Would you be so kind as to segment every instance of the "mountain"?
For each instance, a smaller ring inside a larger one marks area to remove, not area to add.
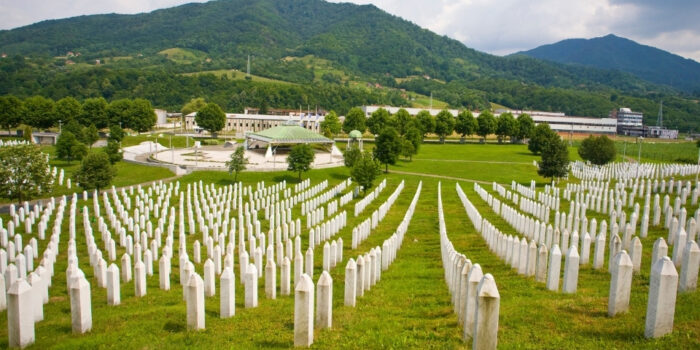
[[[658,110],[659,101],[663,99],[666,125],[700,131],[700,105],[675,88],[650,82],[623,71],[548,61],[522,55],[499,57],[476,51],[453,39],[439,35],[370,5],[331,3],[320,0],[215,0],[204,3],[195,3],[133,15],[104,14],[45,21],[10,30],[0,31],[0,52],[9,56],[0,59],[0,95],[11,94],[24,98],[38,94],[56,100],[69,96],[79,99],[102,97],[110,101],[126,98],[146,98],[159,108],[178,110],[192,98],[201,97],[218,104],[228,111],[242,111],[244,107],[311,108],[315,106],[343,114],[352,107],[367,104],[386,104],[410,106],[430,95],[454,108],[486,109],[495,103],[511,108],[564,112],[569,115],[604,117],[614,108],[627,107],[644,113],[647,122],[652,121]],[[249,54],[253,77],[244,79]]]
[[[629,73],[641,79],[654,83],[669,86],[687,92],[700,92],[700,63],[693,60],[684,58],[660,49],[640,44],[628,39],[609,34],[607,36],[589,39],[569,39],[552,44],[544,45],[528,51],[520,52],[516,54],[567,64],[576,64],[603,69],[613,69]]]
[[[204,3],[196,3],[134,15],[95,15],[45,21],[16,29],[0,32],[0,51],[10,54],[62,56],[69,51],[79,52],[92,58],[153,53],[172,48],[191,49],[204,52],[213,58],[228,59],[243,67],[246,55],[251,54],[260,59],[278,60],[289,56],[300,57],[311,55],[329,60],[346,72],[375,79],[385,77],[398,78],[426,75],[446,81],[461,79],[471,80],[487,77],[522,81],[547,86],[596,88],[607,87],[636,92],[659,91],[658,87],[626,74],[597,69],[574,67],[523,57],[502,58],[476,51],[453,39],[437,35],[410,22],[389,14],[371,5],[338,4],[317,0],[220,0]]]

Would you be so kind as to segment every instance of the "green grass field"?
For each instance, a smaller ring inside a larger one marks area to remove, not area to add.
[[[356,199],[340,209],[348,211],[348,225],[334,237],[344,239],[344,261],[330,272],[333,279],[333,328],[316,332],[313,348],[324,349],[390,348],[407,349],[469,349],[472,344],[462,342],[456,315],[452,311],[440,257],[437,209],[437,184],[442,180],[442,195],[448,235],[457,249],[494,276],[500,292],[499,349],[691,349],[700,347],[700,291],[678,295],[673,333],[660,339],[648,340],[643,337],[649,278],[649,269],[652,241],[667,234],[665,229],[652,228],[644,246],[642,273],[634,277],[629,313],[610,318],[606,316],[610,276],[606,271],[593,271],[590,266],[581,266],[577,294],[554,293],[546,290],[544,285],[519,275],[489,251],[467,216],[454,188],[457,182],[483,216],[504,232],[515,233],[474,191],[472,182],[392,173],[379,176],[388,180],[387,188],[356,218],[351,214]],[[107,306],[105,290],[97,287],[89,262],[80,216],[76,240],[80,265],[92,287],[93,329],[83,336],[71,333],[70,306],[65,280],[67,238],[63,237],[50,293],[51,301],[44,308],[45,320],[36,324],[36,349],[53,348],[194,348],[201,349],[224,348],[289,348],[293,346],[293,296],[265,299],[263,279],[259,283],[259,308],[243,309],[243,287],[236,275],[236,316],[225,320],[219,318],[218,280],[216,297],[206,298],[206,331],[186,331],[186,308],[179,282],[177,258],[172,260],[171,291],[159,290],[157,274],[148,278],[148,295],[135,299],[133,282],[121,284],[121,306]],[[507,183],[514,179],[522,183],[535,179],[541,185],[546,181],[537,176],[531,162],[537,158],[528,153],[524,145],[424,145],[412,162],[401,162],[389,170]],[[344,267],[348,258],[363,254],[389,237],[402,219],[420,181],[424,181],[421,196],[396,260],[381,276],[381,280],[359,299],[355,308],[343,306]],[[370,215],[390,195],[401,180],[407,181],[405,188],[383,221],[355,251],[350,246],[352,228]],[[259,181],[296,183],[296,174],[285,172],[256,173],[244,171],[237,179],[252,186]],[[182,184],[200,182],[222,186],[232,184],[233,177],[224,172],[197,172],[180,178]],[[331,187],[350,176],[346,168],[312,170],[303,177],[312,179],[312,185],[327,179]],[[321,272],[322,248],[315,250],[314,282]],[[7,347],[7,332],[0,332],[0,347]],[[1,312],[0,329],[7,329],[7,317]],[[304,227],[302,249],[306,250],[308,232]],[[193,241],[198,235],[188,237],[189,255]],[[236,254],[234,272],[238,275],[238,258]],[[202,264],[196,264],[197,273],[202,273]],[[133,179],[140,179],[141,174],[134,172]],[[603,217],[588,211],[600,221]],[[40,240],[40,250],[47,243]],[[125,251],[119,247],[117,257]],[[292,212],[299,215],[298,205]],[[264,230],[268,222],[261,220]],[[490,185],[481,185],[490,192]]]
[[[218,77],[225,76],[233,80],[244,80],[246,76],[246,73],[235,69],[223,69],[219,70],[215,70],[205,71],[190,73],[183,73],[182,75],[188,76],[206,74],[212,74]],[[251,74],[252,81],[272,83],[287,84],[293,84],[293,83],[285,81],[268,78]]]
[[[197,50],[192,49],[174,48],[168,48],[157,53],[162,55],[176,63],[181,64],[188,64],[202,61],[207,57],[207,53]]]

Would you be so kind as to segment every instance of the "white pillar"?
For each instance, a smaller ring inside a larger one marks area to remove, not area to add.
[[[552,249],[551,254],[550,252],[549,267],[547,277],[547,283],[546,288],[552,291],[558,291],[559,287],[560,272],[561,266],[561,252],[557,244],[555,244]]]
[[[671,332],[673,328],[673,323],[675,310],[678,275],[673,263],[666,255],[657,261],[653,266],[650,277],[650,284],[645,326],[645,338],[655,338],[660,337]]]
[[[267,298],[272,299],[276,299],[276,265],[272,258],[273,257],[268,257],[267,262],[265,269],[265,293]]]
[[[258,306],[258,297],[257,293],[258,289],[258,280],[257,269],[254,264],[251,263],[246,270],[245,283],[244,282],[245,296],[245,308],[253,308]]]
[[[205,329],[205,317],[204,294],[203,280],[197,273],[191,273],[186,288],[188,289],[187,296],[187,330],[200,330]]]
[[[332,328],[332,311],[333,281],[328,271],[323,271],[317,283],[317,293],[316,318],[317,323],[320,328]]]
[[[112,263],[107,269],[106,277],[107,293],[107,301],[108,305],[115,306],[120,304],[120,281],[119,270],[116,264]]]
[[[220,277],[220,316],[222,319],[231,317],[235,315],[235,276],[231,267],[225,267]]]
[[[141,260],[135,264],[134,271],[134,277],[135,297],[141,297],[145,296],[147,292],[145,264]]]
[[[497,348],[498,323],[499,319],[500,297],[495,281],[492,275],[487,273],[482,279],[478,286],[477,292],[472,349],[477,350],[491,350]]]
[[[625,312],[629,309],[629,305],[633,272],[633,263],[626,251],[622,250],[613,258],[613,264],[610,268],[611,276],[608,305],[608,316],[612,317],[621,312]]]
[[[310,277],[306,274],[302,274],[299,281],[296,285],[295,290],[294,334],[294,345],[301,347],[308,347],[313,343],[314,317],[314,286]]]
[[[345,286],[344,301],[344,305],[347,306],[355,307],[356,301],[357,279],[357,268],[354,259],[350,258],[346,264],[345,275]]]
[[[686,243],[686,247],[683,255],[683,259],[681,267],[680,279],[680,283],[679,287],[681,292],[690,291],[695,290],[697,286],[698,272],[700,265],[700,249],[696,243],[691,240]]]
[[[24,280],[20,279],[13,283],[9,288],[7,293],[8,341],[9,347],[18,347],[23,348],[35,342],[35,333],[34,316],[32,311],[33,305],[31,286]],[[0,291],[4,294],[6,292]]]
[[[91,330],[92,324],[91,302],[90,285],[84,277],[73,278],[71,283],[70,294],[71,312],[72,328],[74,333],[82,334]]]

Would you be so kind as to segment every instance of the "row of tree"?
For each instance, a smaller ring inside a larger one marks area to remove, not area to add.
[[[496,133],[500,142],[509,139],[514,142],[530,138],[535,127],[533,119],[528,114],[522,114],[516,120],[511,113],[503,113],[497,118],[488,110],[482,111],[476,119],[469,110],[462,110],[456,117],[447,110],[443,110],[434,117],[428,111],[422,110],[414,118],[404,109],[400,109],[392,116],[386,109],[380,108],[371,114],[370,118],[365,118],[364,112],[359,108],[353,108],[348,113],[341,128],[346,134],[355,129],[361,132],[368,130],[375,135],[379,135],[382,129],[387,126],[394,127],[400,135],[412,134],[412,128],[421,133],[419,138],[424,139],[428,133],[435,133],[443,143],[446,137],[456,132],[464,138],[475,134],[483,138]]]
[[[105,128],[111,125],[117,125],[140,132],[148,131],[155,125],[156,117],[151,103],[147,100],[139,98],[133,99],[118,99],[109,103],[102,97],[85,99],[82,103],[72,97],[66,97],[57,101],[41,96],[33,96],[22,100],[12,95],[0,96],[0,127],[9,130],[23,124],[42,129],[46,129],[67,124],[74,121],[81,125],[87,125],[94,124],[97,129]]]

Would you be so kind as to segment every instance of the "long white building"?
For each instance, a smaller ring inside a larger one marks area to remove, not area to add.
[[[394,114],[398,112],[398,110],[403,109],[407,111],[409,115],[413,116],[417,115],[420,111],[428,111],[431,115],[435,116],[440,113],[444,109],[417,108],[413,108],[390,106],[379,106],[374,105],[370,106],[360,106],[368,119],[371,115],[371,114],[381,108],[387,110],[390,114]],[[451,114],[456,117],[458,115],[459,111],[455,109],[447,109]]]
[[[516,118],[522,114],[527,114],[531,116],[536,125],[543,123],[548,123],[551,129],[560,133],[591,134],[600,134],[613,135],[617,133],[617,119],[613,118],[604,118],[582,117],[567,116],[563,113],[551,112],[529,111],[517,110],[499,110],[497,115],[503,113],[510,112]]]
[[[284,115],[243,114],[239,113],[226,113],[226,120],[223,131],[235,131],[238,138],[241,137],[247,132],[257,132],[277,126],[282,125],[290,121],[296,122],[302,127],[315,132],[320,133],[320,123],[326,118],[322,115],[308,115],[304,114]],[[196,111],[185,116],[185,130],[202,131],[195,122]]]

